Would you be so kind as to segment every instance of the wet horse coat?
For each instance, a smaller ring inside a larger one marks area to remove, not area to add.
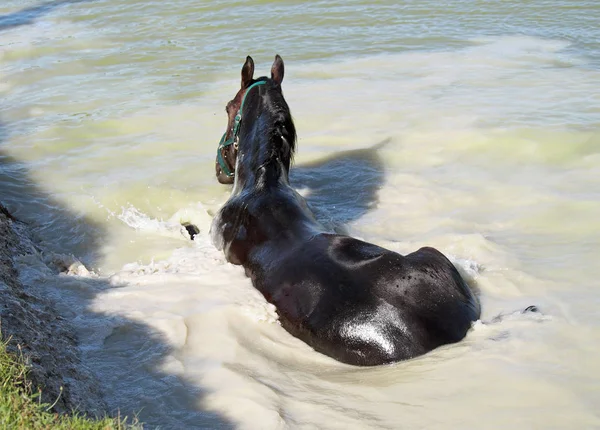
[[[405,256],[351,237],[328,232],[315,220],[304,199],[289,184],[289,172],[296,141],[296,133],[289,109],[281,90],[284,71],[283,61],[277,55],[269,78],[253,79],[254,63],[249,56],[243,66],[241,89],[227,106],[229,120],[227,130],[219,146],[220,156],[216,166],[217,176],[220,182],[234,182],[232,193],[213,221],[211,232],[215,246],[224,250],[227,260],[244,267],[253,284],[276,308],[283,327],[318,351],[346,363],[357,365],[375,365],[407,359],[423,354],[441,345],[460,341],[480,314],[479,303],[450,261],[436,249],[426,247]]]

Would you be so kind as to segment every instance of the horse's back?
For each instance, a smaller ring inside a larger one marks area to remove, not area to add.
[[[362,365],[371,365],[402,360],[420,355],[443,344],[455,342],[463,338],[472,323],[479,316],[475,300],[451,263],[440,253],[430,248],[425,248],[405,257],[397,253],[350,237],[328,234],[319,234],[303,242],[279,262],[276,269],[264,274],[257,286],[277,308],[283,325],[288,331],[304,340],[316,349],[344,362]]]
[[[480,317],[480,308],[478,300],[464,281],[455,267],[444,255],[434,248],[425,247],[404,257],[396,254],[402,261],[403,270],[394,271],[395,276],[384,280],[378,284],[378,295],[396,307],[410,309],[412,315],[424,329],[423,344],[429,343],[431,349],[443,344],[456,342],[464,338],[472,323]]]

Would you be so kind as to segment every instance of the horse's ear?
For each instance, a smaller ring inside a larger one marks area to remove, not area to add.
[[[247,56],[246,61],[243,66],[241,72],[241,89],[245,88],[249,85],[253,78],[254,70],[254,64],[253,59],[249,56]]]
[[[280,85],[283,79],[284,75],[284,63],[282,59],[279,55],[275,55],[275,59],[271,69],[271,79],[275,82]]]

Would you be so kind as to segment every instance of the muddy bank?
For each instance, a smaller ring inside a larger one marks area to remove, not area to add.
[[[7,209],[0,203],[0,327],[3,339],[10,339],[9,347],[11,351],[24,356],[31,369],[29,376],[31,382],[42,391],[42,400],[50,404],[54,404],[53,410],[60,413],[76,411],[92,416],[104,416],[107,411],[107,406],[102,397],[98,382],[93,374],[85,368],[82,364],[75,331],[67,321],[60,316],[54,303],[43,294],[43,286],[26,286],[19,279],[18,267],[15,263],[15,258],[25,255],[43,260],[43,252],[30,238],[25,224],[13,218]],[[52,267],[57,273],[64,268]]]

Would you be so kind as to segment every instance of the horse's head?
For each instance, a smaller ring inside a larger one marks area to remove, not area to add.
[[[242,111],[246,95],[251,88],[265,83],[267,78],[260,78],[255,81],[253,77],[254,71],[254,63],[252,58],[248,55],[241,71],[241,87],[232,100],[227,103],[226,108],[228,119],[227,128],[218,146],[215,166],[216,170],[216,176],[219,182],[223,184],[230,184],[234,182],[236,161],[238,152],[238,137],[240,125],[242,121]],[[276,55],[275,60],[271,69],[271,80],[277,84],[281,84],[284,74],[284,63],[280,56]]]

